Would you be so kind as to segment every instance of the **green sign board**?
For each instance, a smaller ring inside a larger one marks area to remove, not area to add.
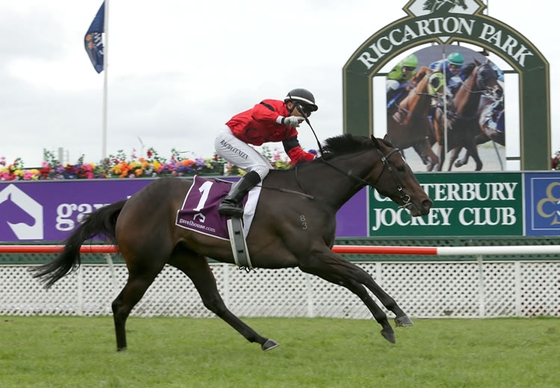
[[[343,120],[345,133],[368,136],[374,133],[374,99],[373,77],[380,73],[385,65],[405,51],[428,44],[447,45],[465,43],[474,45],[494,54],[509,64],[518,76],[519,82],[519,130],[520,164],[522,170],[549,170],[551,157],[550,152],[550,87],[549,64],[546,59],[532,43],[520,33],[501,21],[484,14],[486,6],[481,0],[451,0],[445,1],[409,0],[403,9],[408,15],[397,20],[373,34],[356,49],[343,68]]]
[[[523,214],[522,173],[467,173],[453,174],[443,173],[441,174],[417,174],[417,178],[430,198],[435,202],[429,215],[422,217],[412,217],[407,210],[395,207],[395,204],[372,189],[368,193],[368,236],[401,236],[405,237],[418,236],[523,236]]]

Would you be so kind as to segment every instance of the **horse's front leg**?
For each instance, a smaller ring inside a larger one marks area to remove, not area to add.
[[[458,158],[461,150],[462,150],[462,147],[456,147],[452,149],[451,152],[449,159],[448,171],[451,171],[453,165]],[[468,152],[467,152],[465,157],[467,161],[468,159]],[[455,164],[456,167],[460,167],[459,165]],[[459,163],[460,161],[456,162]]]
[[[262,350],[266,351],[274,349],[279,345],[275,340],[263,337],[241,320],[227,308],[219,293],[215,278],[204,256],[191,253],[176,251],[168,263],[183,271],[192,281],[200,295],[203,302],[204,306],[221,318],[250,342],[256,342],[260,344]]]
[[[446,157],[445,150],[445,144],[443,141],[442,143],[438,145],[439,163],[436,165],[435,170],[436,171],[442,171],[443,165],[445,161]]]
[[[431,148],[431,145],[428,138],[424,138],[426,139],[421,140],[413,145],[413,147],[416,152],[420,157],[426,168],[427,171],[432,171],[437,164],[439,163],[439,159],[436,155]]]
[[[370,275],[358,266],[346,260],[332,251],[328,250],[310,255],[306,260],[300,262],[299,268],[304,272],[316,275],[332,283],[340,285],[346,288],[358,296],[370,311],[376,320],[382,327],[381,335],[391,343],[396,343],[394,331],[388,321],[385,313],[373,300],[365,287],[371,290],[376,297],[380,300],[387,309],[395,313],[396,317],[395,321],[398,326],[411,326],[412,322],[397,304],[382,288],[378,286]]]

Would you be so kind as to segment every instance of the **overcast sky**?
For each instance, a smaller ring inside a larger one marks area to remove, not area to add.
[[[225,1],[133,0],[110,0],[108,55],[108,101],[107,154],[113,154],[122,149],[129,155],[134,147],[138,150],[154,147],[161,156],[168,157],[173,147],[191,157],[209,157],[214,153],[213,142],[215,133],[232,115],[249,108],[264,98],[283,98],[291,88],[306,87],[314,93],[320,109],[310,118],[320,140],[342,134],[342,69],[347,60],[361,44],[380,29],[405,15],[402,9],[408,1],[350,0],[286,0],[279,2],[256,0]],[[86,161],[97,163],[102,157],[103,75],[95,72],[84,49],[83,37],[101,4],[102,0],[0,0],[0,153],[9,163],[21,156],[27,167],[40,165],[44,148],[54,151],[61,147],[69,152],[69,161],[73,163],[84,153]],[[558,107],[560,88],[558,65],[560,61],[556,12],[550,11],[551,0],[489,0],[489,15],[509,25],[534,43],[551,64],[552,150],[560,149],[560,111]],[[305,149],[317,147],[309,127],[300,128],[300,141]],[[282,145],[270,144],[271,149]]]

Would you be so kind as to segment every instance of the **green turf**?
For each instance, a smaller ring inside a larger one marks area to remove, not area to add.
[[[371,320],[265,318],[244,320],[262,335],[277,340],[281,346],[269,352],[263,352],[258,344],[250,344],[220,319],[162,318],[130,318],[128,322],[128,350],[117,354],[112,317],[32,317],[4,316],[0,319],[0,387],[260,387],[476,387],[560,387],[560,318],[462,320],[456,319],[415,320],[415,327],[396,330],[397,342],[394,346],[380,336],[380,326]]]

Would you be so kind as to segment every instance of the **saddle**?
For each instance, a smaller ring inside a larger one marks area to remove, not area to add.
[[[182,207],[177,212],[175,225],[182,228],[223,240],[229,240],[231,244],[235,262],[240,268],[253,269],[250,259],[245,239],[248,234],[260,193],[260,187],[253,188],[243,200],[244,212],[243,218],[235,218],[219,214],[217,210],[220,202],[230,191],[231,183],[220,179],[208,179],[198,176],[194,176],[192,184],[184,199]]]

